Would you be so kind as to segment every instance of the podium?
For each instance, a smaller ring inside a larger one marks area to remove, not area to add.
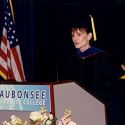
[[[51,108],[50,112],[54,113],[54,114],[58,120],[59,119],[62,117],[65,110],[66,109],[70,109],[72,112],[72,117],[71,115],[72,120],[76,122],[77,124],[78,125],[84,125],[82,124],[89,125],[106,125],[106,118],[105,109],[105,105],[92,95],[87,91],[79,86],[76,82],[72,81],[68,82],[60,82],[60,84],[51,84],[50,89],[50,102]],[[9,110],[0,110],[0,114],[2,114],[0,118],[0,121],[1,125],[4,120],[9,120],[11,115],[16,115],[22,119],[23,120],[28,120],[31,111],[10,110]],[[27,83],[25,84],[21,84],[26,86],[31,84],[32,83]],[[13,83],[12,81],[13,86],[16,85],[18,85],[18,83]],[[41,86],[44,84],[42,83],[37,83]],[[32,84],[36,86],[38,85],[34,84]],[[7,85],[6,81],[5,84]],[[50,84],[49,82],[48,85]],[[0,88],[1,90],[1,86]],[[55,111],[52,111],[53,110]]]
[[[71,109],[72,113],[72,120],[76,122],[77,124],[78,125],[106,125],[105,105],[89,93],[84,89],[79,86],[79,85],[74,82],[70,82],[66,83],[65,81],[65,83],[54,85],[54,91],[55,105],[55,109],[56,117],[59,118],[61,117],[65,109]]]

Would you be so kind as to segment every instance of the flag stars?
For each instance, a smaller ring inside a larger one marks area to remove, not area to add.
[[[7,20],[7,17],[5,15],[4,19]]]
[[[12,28],[10,26],[9,28],[10,32]]]
[[[15,34],[15,30],[13,30],[14,35]]]
[[[11,36],[12,39],[14,39],[14,36]]]
[[[10,11],[10,7],[9,6],[7,7],[6,8],[4,20],[5,22],[4,25],[6,29],[7,27],[7,38],[11,46],[13,46],[17,44],[18,44],[18,40],[15,36],[16,33],[15,28],[15,24],[12,17],[12,13]],[[8,8],[8,9],[7,10],[7,8]]]
[[[10,24],[12,25],[13,23],[11,20]]]
[[[7,26],[7,22],[5,22],[5,26]]]
[[[12,40],[11,42],[10,40],[10,44],[13,44]]]
[[[11,16],[11,13],[8,13],[9,16]]]
[[[18,42],[18,39],[16,37],[16,42]]]

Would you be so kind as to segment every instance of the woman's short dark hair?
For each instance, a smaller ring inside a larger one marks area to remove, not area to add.
[[[89,15],[85,16],[77,16],[73,17],[70,24],[71,28],[80,28],[78,29],[82,28],[86,29],[87,34],[88,33],[93,31],[92,30],[91,19]]]

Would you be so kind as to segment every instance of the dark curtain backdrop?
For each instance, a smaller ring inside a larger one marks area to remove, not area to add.
[[[20,44],[25,73],[27,81],[36,82],[52,82],[56,81],[58,76],[58,80],[65,80],[70,79],[68,75],[69,71],[68,70],[70,63],[69,59],[73,52],[74,52],[74,48],[72,44],[70,36],[69,27],[66,20],[75,15],[83,12],[90,13],[94,16],[96,28],[97,36],[97,40],[94,44],[98,47],[109,53],[111,57],[116,65],[120,65],[123,60],[125,60],[125,38],[124,40],[125,32],[125,4],[124,0],[101,0],[103,1],[97,0],[94,1],[90,0],[69,0],[65,1],[61,0],[13,0],[13,6],[15,15],[16,29]],[[3,19],[3,0],[0,0],[0,31],[2,31]]]

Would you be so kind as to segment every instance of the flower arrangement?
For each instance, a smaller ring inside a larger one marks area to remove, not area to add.
[[[29,116],[31,123],[31,125],[50,125],[56,121],[56,117],[55,119],[52,114],[48,113],[47,112],[46,108],[45,107],[41,107],[40,111],[31,112],[30,117]]]
[[[45,107],[41,107],[40,111],[35,111],[30,113],[29,120],[30,118],[30,124],[28,124],[28,122],[26,121],[22,122],[22,120],[18,117],[17,117],[14,115],[11,116],[10,121],[10,122],[5,121],[1,124],[3,125],[51,125],[55,122],[56,122],[57,119],[55,117],[54,118],[52,114],[48,113]],[[57,123],[57,125],[77,125],[76,123],[71,120],[71,110],[68,110],[66,109],[63,116],[61,118]]]
[[[78,125],[76,123],[71,120],[71,110],[68,110],[66,109],[63,116],[62,117],[58,122],[57,125]]]
[[[27,121],[23,122],[22,121],[19,117],[17,117],[14,115],[12,115],[10,119],[10,122],[5,121],[1,124],[4,125],[28,125]]]

